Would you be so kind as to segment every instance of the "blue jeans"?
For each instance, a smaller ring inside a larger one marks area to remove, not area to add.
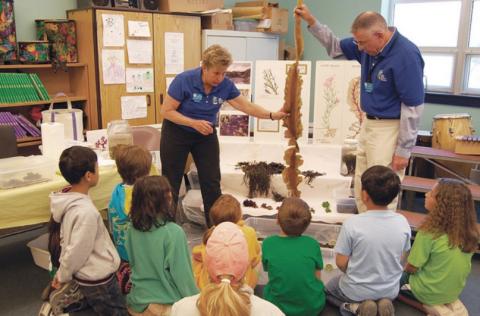
[[[88,286],[80,285],[80,290],[84,296],[88,304],[98,315],[111,316],[128,316],[124,297],[121,293],[118,283],[115,277],[112,277],[107,283],[99,285]]]
[[[339,286],[339,282],[342,275],[338,275],[330,280],[325,286],[326,296],[327,301],[331,304],[335,306],[340,307],[344,303],[360,303],[349,298],[343,293]],[[341,316],[350,316],[355,315],[341,308],[339,309]]]

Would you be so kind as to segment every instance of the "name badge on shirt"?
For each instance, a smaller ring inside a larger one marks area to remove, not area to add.
[[[373,90],[373,83],[369,82],[365,82],[364,84],[364,88],[367,93],[371,93]]]
[[[202,94],[198,93],[193,93],[193,94],[192,98],[195,103],[197,103],[201,102],[203,97]]]

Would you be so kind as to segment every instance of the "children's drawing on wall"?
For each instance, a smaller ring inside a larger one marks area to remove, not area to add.
[[[361,110],[360,99],[360,65],[355,61],[318,61],[316,65],[315,96],[314,121],[314,143],[327,143],[342,144],[345,138],[357,138],[360,131],[361,124],[364,118],[364,114]]]
[[[255,67],[255,89],[254,93],[255,103],[260,105],[270,111],[278,111],[284,103],[285,85],[287,75],[290,68],[294,63],[294,61],[283,61],[257,61]],[[301,137],[298,139],[299,143],[308,143],[308,129],[309,123],[310,101],[311,63],[308,61],[300,61],[298,68],[303,83],[301,93],[301,119],[304,129]],[[268,119],[260,119],[254,118],[255,125],[254,135],[255,141],[268,142],[276,142],[285,140],[285,127],[277,124]]]
[[[249,135],[249,115],[233,114],[220,114],[219,120],[220,134],[222,136],[227,136],[248,137]]]
[[[103,84],[125,84],[125,64],[124,49],[102,49],[102,60],[103,80]]]
[[[120,47],[124,46],[125,41],[124,28],[124,16],[120,14],[102,14],[103,36],[103,47]]]
[[[356,138],[360,132],[361,125],[365,117],[365,113],[361,110],[360,101],[360,77],[356,77],[351,79],[349,83],[347,98],[347,102],[349,109],[355,115],[356,121],[352,122],[348,129],[349,133],[348,132],[347,138]]]
[[[271,69],[267,69],[263,71],[264,83],[263,82],[264,87],[264,90],[266,94],[275,95],[279,95],[279,88],[273,75]]]
[[[126,88],[127,92],[132,93],[150,92],[154,92],[154,77],[153,68],[126,68]]]

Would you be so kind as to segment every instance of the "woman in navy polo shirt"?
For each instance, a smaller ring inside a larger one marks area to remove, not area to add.
[[[205,212],[206,223],[210,226],[209,215],[210,207],[221,194],[220,184],[219,145],[215,127],[216,116],[222,104],[226,101],[236,109],[253,116],[265,119],[279,120],[287,115],[283,112],[270,112],[257,105],[252,103],[242,96],[231,80],[225,77],[225,72],[232,62],[231,54],[224,48],[218,45],[212,45],[203,52],[202,59],[202,66],[177,75],[169,87],[167,96],[161,110],[164,119],[163,123],[160,150],[162,169],[162,174],[168,178],[177,201],[178,194],[188,154],[192,154],[198,172]]]

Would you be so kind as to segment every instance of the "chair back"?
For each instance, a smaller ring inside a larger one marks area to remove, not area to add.
[[[160,139],[161,135],[159,130],[153,127],[149,126],[135,126],[131,128],[133,137],[133,144],[141,146],[150,151],[158,151],[160,148]]]
[[[0,125],[0,158],[7,158],[17,156],[18,153],[17,148],[17,143],[14,129],[12,126],[6,125]]]

